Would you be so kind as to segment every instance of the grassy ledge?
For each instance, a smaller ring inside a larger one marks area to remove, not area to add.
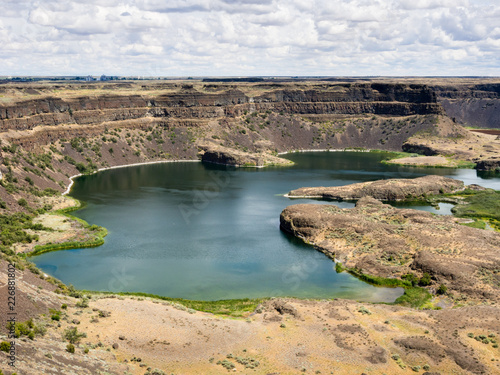
[[[90,225],[85,221],[70,214],[70,213],[85,207],[85,204],[73,198],[70,198],[77,202],[77,205],[67,208],[55,211],[50,214],[67,216],[70,220],[75,220],[82,224],[84,228],[92,234],[93,238],[87,241],[80,242],[76,241],[66,242],[54,244],[38,245],[35,246],[34,250],[25,255],[29,257],[40,255],[44,253],[55,251],[82,248],[98,247],[104,244],[104,238],[108,233],[106,228],[95,225]]]
[[[404,294],[396,299],[392,304],[412,307],[413,308],[434,308],[430,303],[432,296],[426,289],[416,286],[415,283],[407,279],[384,278],[365,274],[361,271],[355,268],[344,268],[341,263],[336,263],[335,271],[339,272],[346,271],[357,278],[374,286],[387,287],[401,287],[405,289]]]

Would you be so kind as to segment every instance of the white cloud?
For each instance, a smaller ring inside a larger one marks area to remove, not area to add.
[[[495,0],[210,0],[46,0],[42,2],[27,0],[3,0],[0,18],[0,75],[108,74],[125,75],[429,75],[500,75],[500,7]]]

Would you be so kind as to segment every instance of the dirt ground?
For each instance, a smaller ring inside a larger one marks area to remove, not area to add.
[[[499,322],[500,312],[499,307],[481,306],[436,311],[424,310],[420,311],[394,306],[363,304],[347,300],[317,301],[277,299],[267,301],[245,319],[232,319],[189,310],[166,302],[139,298],[101,298],[94,296],[88,307],[78,307],[71,303],[60,324],[50,323],[48,332],[43,338],[19,341],[18,374],[144,374],[157,368],[168,374],[297,374],[301,373],[330,374],[397,374],[429,371],[430,374],[500,374],[499,349],[470,337],[481,335],[500,336]],[[76,327],[87,335],[77,347],[75,354],[67,353],[61,335],[67,327]],[[87,354],[83,348],[90,348]]]

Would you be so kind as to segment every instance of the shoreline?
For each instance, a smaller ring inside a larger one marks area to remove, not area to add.
[[[277,155],[282,155],[298,153],[311,152],[350,152],[348,151],[357,152],[375,152],[377,151],[393,153],[398,151],[391,151],[372,149],[350,149],[346,148],[344,149],[315,149],[295,150],[277,153]],[[122,168],[154,164],[166,163],[185,162],[203,162],[197,158],[196,160],[190,159],[186,160],[174,159],[172,160],[162,160],[138,163],[119,165],[110,167],[100,168],[96,170],[93,174],[103,171]],[[84,175],[80,173],[69,177],[70,183],[67,188],[61,195],[68,195],[74,183],[74,179]],[[246,168],[250,167],[255,168],[264,168],[267,166],[242,166],[220,163],[214,162],[210,163],[221,165],[231,166],[236,167],[242,167]]]
[[[369,149],[353,149],[345,148],[343,149],[313,149],[297,150],[282,152],[277,153],[277,155],[281,155],[297,153],[310,152],[347,152],[351,151],[358,152],[371,152],[375,150]],[[385,152],[398,152],[396,151],[387,151]],[[379,151],[384,151],[386,150],[376,150]]]
[[[96,169],[98,170],[92,173],[93,174],[108,170],[123,168],[138,166],[154,164],[166,163],[185,162],[202,162],[199,160],[194,160],[190,159],[186,160],[179,160],[163,160],[147,162],[128,164],[102,168]],[[67,188],[62,194],[63,196],[69,194],[74,183],[74,179],[84,175],[80,173],[69,177],[70,183]]]

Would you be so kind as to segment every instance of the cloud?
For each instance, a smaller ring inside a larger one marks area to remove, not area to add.
[[[469,5],[469,0],[417,0],[419,1],[411,0],[400,0],[399,6],[403,9],[409,10],[422,9],[450,8],[465,6]]]
[[[0,75],[108,74],[115,75],[374,75],[500,75],[500,7],[496,0],[313,0],[309,2],[298,0],[48,0],[41,2],[22,0],[3,0],[0,18],[0,42],[2,46]]]

